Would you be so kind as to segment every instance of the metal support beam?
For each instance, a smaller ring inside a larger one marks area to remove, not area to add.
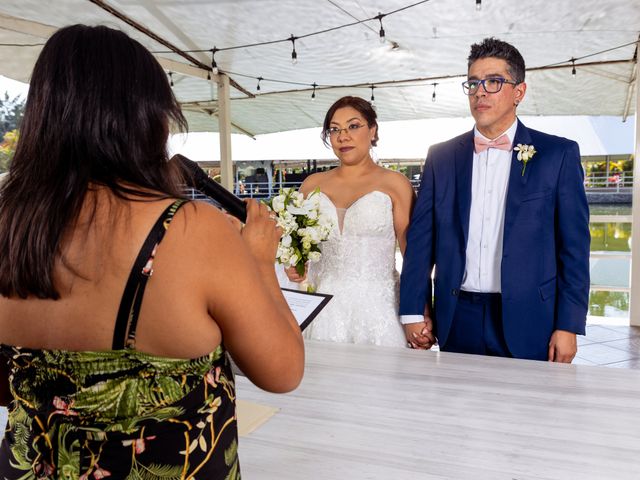
[[[200,67],[194,66],[173,60],[162,57],[158,55],[154,55],[156,59],[165,70],[191,77],[207,80],[217,81],[218,75]]]
[[[0,28],[20,33],[27,34],[44,39],[48,38],[59,28],[48,25],[15,17],[0,13]]]
[[[627,96],[622,117],[622,121],[626,122],[629,112],[632,101],[634,91],[636,90],[635,85],[637,78],[637,74],[638,70],[637,68],[638,49],[638,45],[636,45],[633,58],[636,63],[632,71],[627,91]],[[640,42],[640,35],[639,40]]]
[[[634,167],[634,178],[632,202],[632,243],[631,248],[632,254],[630,280],[630,324],[634,326],[640,326],[640,119],[639,115],[640,109],[640,92],[638,92],[638,81],[635,82],[636,96],[635,121],[635,144]],[[636,80],[638,77],[638,73],[639,64],[636,62]]]
[[[219,74],[217,84],[218,111],[219,127],[220,149],[221,183],[227,190],[233,192],[233,168],[231,146],[231,125],[230,102],[230,86],[229,77],[223,74]]]

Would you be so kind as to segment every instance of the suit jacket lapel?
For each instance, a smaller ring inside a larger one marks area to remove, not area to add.
[[[512,156],[508,187],[505,210],[505,219],[503,241],[505,243],[513,227],[525,190],[526,184],[533,164],[528,164],[523,174],[523,163],[517,159],[518,151],[513,151]],[[518,120],[518,124],[513,143],[514,148],[518,144],[532,144],[529,130]]]
[[[456,146],[455,157],[456,185],[458,211],[464,238],[464,245],[466,246],[468,237],[471,200],[471,187],[473,160],[473,142],[474,132],[473,130],[466,134]]]

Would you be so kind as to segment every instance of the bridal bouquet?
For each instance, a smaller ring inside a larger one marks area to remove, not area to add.
[[[277,196],[269,200],[267,204],[276,215],[276,221],[283,230],[283,235],[279,244],[276,256],[278,263],[288,266],[294,266],[299,275],[304,275],[306,262],[317,262],[321,256],[319,244],[328,238],[333,226],[331,219],[320,213],[319,196],[319,189],[313,190],[305,200],[303,194],[292,188],[283,188]]]

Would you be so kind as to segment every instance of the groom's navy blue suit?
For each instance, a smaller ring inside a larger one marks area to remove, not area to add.
[[[529,129],[519,121],[513,144],[533,145],[537,152],[527,164],[522,176],[523,164],[517,160],[517,152],[513,153],[506,200],[501,271],[502,326],[507,347],[513,357],[546,360],[551,334],[558,329],[584,335],[589,293],[589,249],[588,208],[583,183],[583,173],[577,144],[570,140]],[[424,168],[420,189],[407,236],[407,245],[401,277],[400,300],[400,315],[423,315],[426,304],[431,307],[434,330],[440,345],[446,347],[465,270],[466,248],[469,228],[474,131],[431,147]],[[435,264],[434,299],[430,274]]]

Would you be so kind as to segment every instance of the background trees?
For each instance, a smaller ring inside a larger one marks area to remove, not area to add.
[[[12,97],[6,91],[3,97],[0,97],[0,139],[3,139],[0,143],[0,173],[7,171],[10,162],[12,158],[19,135],[18,129],[24,113],[25,99],[19,95]]]

